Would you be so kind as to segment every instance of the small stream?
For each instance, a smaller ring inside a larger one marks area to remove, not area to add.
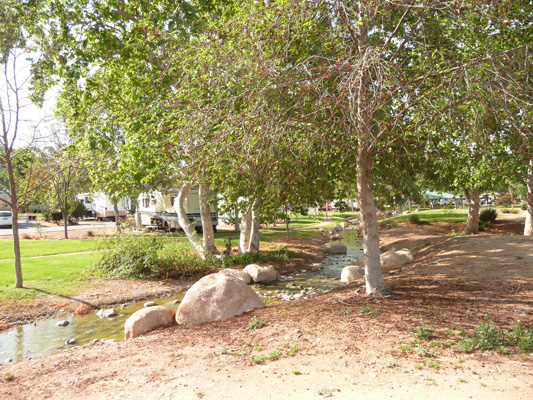
[[[151,300],[144,300],[139,302],[115,307],[118,315],[112,318],[99,318],[94,311],[86,315],[74,316],[66,314],[62,317],[44,320],[29,324],[16,326],[0,333],[0,364],[5,364],[33,359],[71,348],[97,342],[110,343],[124,339],[123,326],[128,317],[136,311],[144,307],[144,303]],[[290,276],[283,276],[280,280],[268,285],[253,285],[255,289],[266,304],[271,304],[285,300],[286,301],[323,292],[340,286],[340,276],[342,268],[357,258],[362,255],[362,246],[358,238],[357,231],[342,231],[343,241],[348,246],[348,252],[344,255],[330,255],[325,258],[317,271],[306,271]],[[151,299],[158,304],[170,306],[177,309],[179,303],[183,298],[184,292],[175,296]],[[63,327],[57,326],[58,321],[68,320],[70,325]],[[72,345],[65,344],[70,339],[76,339]]]

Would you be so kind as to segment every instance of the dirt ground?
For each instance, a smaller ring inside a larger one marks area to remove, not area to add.
[[[402,225],[383,229],[380,234],[382,248],[409,247],[416,259],[385,279],[394,296],[376,300],[365,295],[363,282],[354,283],[318,297],[288,302],[253,311],[226,321],[193,326],[185,325],[152,332],[142,337],[110,345],[102,344],[75,349],[38,359],[0,367],[0,399],[200,399],[317,399],[329,397],[340,399],[533,399],[533,354],[521,353],[513,348],[508,356],[494,351],[455,352],[448,348],[430,346],[428,342],[415,343],[412,331],[423,325],[430,327],[445,341],[450,338],[450,329],[464,328],[467,332],[490,317],[499,329],[510,329],[518,319],[526,328],[533,328],[533,238],[516,235],[523,227],[522,219],[502,217],[491,231],[475,236],[444,236],[452,230],[458,231],[461,227],[441,223],[424,226]],[[109,289],[119,298],[122,290],[129,292],[131,281],[122,289],[119,280],[91,290],[79,298],[89,302],[87,295],[98,296],[97,301],[108,302]],[[321,256],[319,252],[320,239],[292,243],[309,253],[301,263],[309,263]],[[138,282],[138,291],[165,287],[170,283]],[[245,329],[253,316],[266,323],[262,329]],[[376,317],[363,313],[362,309],[380,312]],[[256,364],[251,357],[270,357]],[[407,347],[416,348],[415,352],[401,351]]]

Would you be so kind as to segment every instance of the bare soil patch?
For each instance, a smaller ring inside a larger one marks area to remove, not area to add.
[[[533,328],[533,238],[507,234],[521,224],[520,220],[509,220],[508,227],[495,234],[446,237],[444,231],[454,229],[441,224],[425,226],[402,225],[381,231],[382,246],[410,247],[416,259],[399,271],[386,277],[386,282],[395,295],[384,300],[365,296],[362,282],[340,288],[322,296],[285,303],[254,311],[229,320],[194,326],[177,326],[113,345],[99,345],[71,350],[40,359],[0,367],[0,398],[13,399],[99,399],[103,398],[150,399],[278,399],[282,398],[309,399],[330,397],[340,399],[492,399],[533,399],[533,354],[513,352],[508,356],[492,351],[458,353],[447,348],[431,347],[428,342],[414,343],[412,331],[421,325],[421,319],[437,333],[443,335],[452,327],[464,328],[468,332],[489,317],[499,329],[508,329],[519,319],[525,327]],[[285,243],[307,249],[303,262],[312,262],[322,255],[318,251],[321,239],[309,242],[293,241]],[[252,316],[265,321],[263,329],[250,330],[245,328]],[[401,345],[423,348],[430,355],[400,351]],[[363,308],[380,313],[374,317],[362,312]],[[267,357],[257,365],[251,357]],[[105,296],[106,284],[99,293]]]

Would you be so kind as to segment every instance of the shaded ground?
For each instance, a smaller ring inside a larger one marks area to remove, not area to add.
[[[416,342],[412,332],[422,326],[430,327],[443,342],[460,338],[458,327],[469,331],[490,317],[499,329],[509,329],[519,319],[525,327],[533,328],[533,238],[504,234],[519,229],[520,220],[510,220],[498,226],[499,233],[474,236],[442,236],[451,228],[444,223],[425,226],[402,225],[381,231],[382,247],[410,247],[416,260],[385,279],[395,296],[387,299],[371,299],[365,296],[362,282],[350,285],[319,297],[280,304],[248,313],[230,320],[196,326],[178,326],[114,345],[95,345],[0,368],[0,398],[13,399],[73,398],[96,399],[278,399],[282,398],[307,399],[330,397],[340,399],[493,399],[533,399],[533,355],[510,348],[511,354],[503,355],[493,351],[462,353],[421,340]],[[297,245],[310,251],[306,261],[311,262],[320,240]],[[266,323],[262,329],[250,330],[245,328],[253,315]],[[271,357],[256,365],[252,357]],[[371,317],[369,310],[380,314]]]

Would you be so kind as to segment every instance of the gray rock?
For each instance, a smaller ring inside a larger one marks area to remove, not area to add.
[[[72,338],[68,339],[65,343],[65,345],[71,345],[75,344],[76,341],[75,338]]]
[[[97,312],[97,316],[101,318],[108,318],[112,317],[117,316],[117,312],[112,308],[113,309],[101,309]]]
[[[132,314],[127,320],[124,326],[125,339],[129,339],[137,337],[158,327],[167,327],[173,325],[175,322],[175,316],[176,312],[173,308],[164,306],[156,306],[141,309]]]
[[[56,324],[56,325],[62,327],[67,326],[71,323],[67,320],[61,320],[63,321],[58,321]]]
[[[260,266],[256,264],[251,264],[246,266],[243,271],[249,275],[254,283],[267,283],[279,279],[280,275],[274,268],[273,266]]]
[[[364,269],[359,266],[351,265],[344,268],[343,269],[341,273],[341,282],[346,283],[350,283],[364,277]]]
[[[253,309],[265,307],[265,305],[260,299],[253,289],[245,284],[242,280],[231,277],[224,274],[217,273],[204,277],[194,284],[187,292],[176,313],[176,321],[180,324],[194,323],[194,324],[227,319]]]
[[[339,232],[342,231],[343,231],[343,226],[340,224],[336,224],[334,227],[335,231]]]
[[[144,305],[145,309],[147,307],[153,307],[157,306],[157,302],[156,304],[154,301],[147,301],[149,302],[145,302]]]
[[[247,272],[240,270],[234,269],[228,268],[230,269],[224,269],[219,272],[235,278],[242,280],[244,283],[249,284],[252,282],[252,278]]]
[[[333,241],[335,242],[330,242],[325,244],[324,247],[327,253],[332,254],[340,254],[345,253],[347,252],[347,248],[346,244],[343,243],[338,241]]]

